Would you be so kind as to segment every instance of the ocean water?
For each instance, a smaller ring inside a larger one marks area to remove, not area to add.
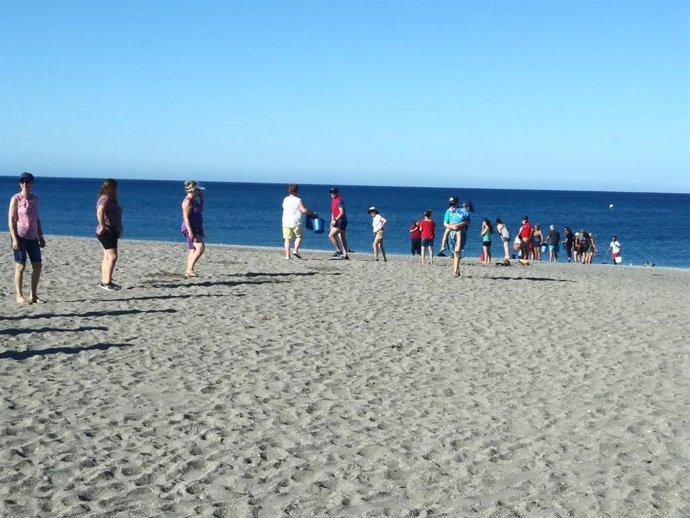
[[[475,209],[464,255],[478,257],[481,251],[481,219],[501,217],[514,236],[519,228],[522,216],[528,214],[532,223],[540,223],[546,234],[551,223],[562,233],[566,224],[576,231],[583,229],[593,233],[600,251],[594,263],[610,262],[610,258],[604,254],[612,234],[616,234],[623,246],[623,260],[626,265],[654,264],[658,266],[690,268],[690,233],[686,231],[690,218],[690,194],[599,192],[367,186],[340,186],[340,192],[345,201],[349,218],[348,237],[350,248],[361,254],[371,253],[371,218],[365,211],[374,204],[387,220],[385,246],[388,254],[409,254],[409,225],[429,208],[433,210],[433,218],[440,227],[450,195],[472,201]],[[208,243],[282,247],[281,206],[287,191],[287,184],[201,182],[206,188],[205,229]],[[183,190],[181,181],[121,180],[119,194],[124,213],[125,239],[140,239],[185,242],[179,231]],[[95,203],[101,183],[100,179],[43,178],[38,176],[33,191],[39,196],[42,224],[46,235],[95,236]],[[300,195],[306,206],[328,219],[330,212],[329,185],[304,185],[300,186]],[[326,233],[319,235],[306,231],[303,249],[332,250]],[[0,177],[0,197],[7,204],[12,194],[18,192],[17,177]],[[494,237],[493,257],[502,257],[502,249]],[[438,228],[435,249],[439,247],[442,233]],[[565,254],[561,252],[560,260],[565,262]]]

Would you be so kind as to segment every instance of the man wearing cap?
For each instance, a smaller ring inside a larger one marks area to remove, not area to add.
[[[522,225],[519,231],[520,243],[520,250],[521,256],[519,262],[524,265],[529,264],[528,260],[529,258],[529,249],[531,245],[532,233],[532,228],[529,222],[528,216],[524,216],[522,221]]]
[[[42,268],[41,248],[45,246],[41,223],[38,212],[38,197],[31,192],[35,177],[30,173],[24,172],[19,178],[20,192],[11,197],[8,218],[8,224],[15,261],[15,286],[17,303],[22,304],[43,302],[37,295],[37,288]],[[32,265],[31,289],[28,301],[23,295],[23,278],[26,265],[27,255]]]
[[[332,200],[331,202],[332,216],[330,226],[329,238],[335,248],[335,253],[332,259],[343,260],[349,260],[348,252],[348,248],[346,236],[346,230],[348,222],[346,210],[344,202],[342,198],[339,194],[338,188],[332,187],[329,191]]]
[[[445,212],[443,221],[445,230],[442,238],[440,251],[438,252],[437,256],[441,257],[445,257],[445,252],[446,248],[452,251],[455,247],[455,232],[450,227],[451,220],[455,218],[455,214],[457,210],[458,200],[457,196],[451,196],[449,199],[449,207]]]
[[[460,277],[460,262],[466,241],[468,228],[470,223],[470,213],[474,211],[472,203],[468,201],[463,203],[462,207],[456,211],[451,220],[449,227],[451,230],[455,231],[455,246],[453,250],[453,277]]]

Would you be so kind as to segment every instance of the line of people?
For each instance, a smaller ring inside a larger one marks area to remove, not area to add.
[[[492,235],[497,234],[503,249],[503,260],[500,264],[508,266],[511,258],[517,258],[521,264],[528,265],[530,261],[542,261],[557,262],[561,244],[566,252],[569,262],[591,264],[595,255],[599,251],[593,233],[584,230],[574,233],[567,225],[564,230],[566,236],[562,241],[560,232],[551,224],[547,233],[543,231],[540,224],[531,225],[528,216],[524,216],[519,230],[512,244],[514,254],[510,252],[511,242],[511,234],[501,218],[495,218],[495,227],[489,218],[483,218],[480,233],[483,248],[479,260],[484,263],[492,263]],[[436,256],[446,256],[446,250],[452,250],[454,261],[457,245],[448,246],[447,242],[449,238],[455,243],[455,234],[460,228],[460,256],[465,245],[470,219],[469,214],[473,209],[471,202],[464,202],[460,208],[457,197],[450,197],[449,206],[444,215],[444,233],[440,249]],[[411,255],[420,255],[423,265],[428,251],[429,263],[433,265],[433,242],[435,235],[435,223],[431,218],[432,210],[428,209],[421,220],[411,222],[409,229]],[[614,234],[606,252],[611,254],[612,264],[622,263],[622,246]],[[453,274],[459,274],[459,267],[454,266]],[[458,222],[465,222],[458,226]]]
[[[38,198],[32,191],[35,177],[26,171],[19,176],[20,192],[10,198],[8,222],[15,262],[15,286],[17,303],[22,304],[44,302],[38,295],[38,285],[42,268],[41,250],[45,244],[38,208]],[[590,264],[598,250],[593,234],[584,230],[574,234],[569,227],[565,227],[565,239],[561,241],[559,232],[550,224],[548,235],[544,235],[539,224],[532,226],[526,215],[513,244],[521,264],[542,260],[542,252],[548,250],[548,261],[558,261],[559,244],[563,244],[569,261]],[[112,280],[118,257],[118,242],[123,232],[121,208],[118,201],[118,185],[115,179],[105,179],[99,191],[96,206],[96,235],[104,250],[101,268],[100,288],[110,291],[121,288]],[[199,277],[195,267],[205,251],[203,220],[204,199],[203,188],[195,180],[186,180],[184,184],[184,197],[181,204],[182,213],[181,232],[186,239],[188,251],[184,277],[189,278]],[[437,256],[446,256],[446,251],[452,255],[452,277],[460,277],[460,265],[474,208],[471,201],[460,202],[457,196],[451,196],[443,220],[443,235]],[[282,232],[286,259],[301,258],[300,248],[302,242],[305,216],[318,222],[318,214],[307,207],[299,196],[299,185],[288,184],[288,195],[283,199]],[[331,198],[331,211],[328,237],[334,248],[332,260],[350,260],[347,236],[348,217],[345,203],[336,186],[328,190]],[[411,254],[420,254],[422,265],[428,260],[433,265],[436,224],[432,218],[433,210],[427,209],[422,220],[412,222],[410,228]],[[481,224],[482,254],[480,260],[486,264],[492,261],[492,235],[498,234],[503,247],[504,258],[501,264],[509,266],[511,256],[509,246],[511,239],[509,230],[500,218],[496,218],[495,225],[486,217]],[[372,218],[373,250],[374,259],[387,261],[384,242],[386,220],[373,205],[367,211]],[[621,244],[614,235],[608,250],[615,265],[621,263]],[[29,297],[24,297],[23,282],[27,259],[31,262],[32,271]]]

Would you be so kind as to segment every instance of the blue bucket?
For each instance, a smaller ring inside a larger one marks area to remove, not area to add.
[[[316,233],[319,234],[324,232],[324,228],[325,224],[324,219],[320,217],[312,218],[314,217],[308,217],[306,220],[306,227],[308,230],[312,230]]]

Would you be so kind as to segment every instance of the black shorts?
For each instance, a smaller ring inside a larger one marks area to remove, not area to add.
[[[112,249],[117,249],[118,245],[118,237],[111,232],[106,231],[102,234],[97,236],[98,240],[102,245],[105,250]]]
[[[344,218],[339,218],[334,221],[334,227],[337,228],[342,231],[345,231],[347,227],[348,223],[348,222],[347,218],[342,217]]]

